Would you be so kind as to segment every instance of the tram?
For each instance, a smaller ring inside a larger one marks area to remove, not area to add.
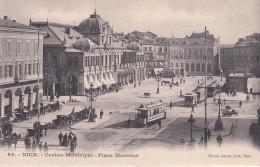
[[[194,105],[196,104],[194,103],[196,103],[198,99],[198,95],[193,93],[187,93],[185,96],[184,106],[186,107],[190,107]]]
[[[160,121],[164,119],[166,119],[166,114],[165,105],[161,100],[158,102],[152,102],[146,105],[140,105],[140,107],[136,108],[137,112],[137,114],[135,117],[135,121],[136,125],[141,126],[149,125],[147,126],[149,126]]]
[[[197,94],[197,102],[200,103],[204,101],[205,101],[205,89],[201,88],[203,89],[198,89],[194,92]]]

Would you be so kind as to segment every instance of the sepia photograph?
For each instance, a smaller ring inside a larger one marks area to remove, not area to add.
[[[0,166],[9,166],[126,166],[260,166],[260,0],[96,0],[0,0]]]

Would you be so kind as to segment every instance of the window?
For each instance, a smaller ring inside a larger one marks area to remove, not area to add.
[[[195,64],[193,62],[191,65],[191,71],[194,71],[195,69]]]
[[[147,51],[147,47],[144,47],[144,51]]]
[[[101,43],[103,46],[104,42],[104,36],[101,36]]]
[[[29,55],[29,49],[30,45],[29,41],[26,41],[26,55]]]
[[[54,64],[56,68],[57,67],[59,66],[59,53],[51,53],[51,60]]]
[[[10,55],[11,53],[11,41],[8,40],[7,43],[7,54]]]
[[[189,71],[189,65],[190,64],[186,63],[186,69],[185,67],[186,71]]]
[[[203,63],[202,66],[202,71],[205,71],[205,63]]]
[[[18,57],[21,53],[21,41],[19,40],[18,39],[16,45],[17,43],[16,47],[16,51]]]
[[[149,51],[152,51],[152,47],[149,47]]]
[[[5,68],[5,78],[8,78],[13,76],[13,69],[12,65],[6,65]]]
[[[209,62],[207,65],[207,71],[210,72],[211,70],[211,64]]]
[[[198,62],[196,65],[196,71],[200,71],[200,64]]]

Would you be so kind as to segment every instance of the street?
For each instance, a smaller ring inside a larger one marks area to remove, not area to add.
[[[156,79],[149,79],[142,82],[140,86],[135,87],[132,85],[128,85],[118,92],[109,93],[104,95],[98,96],[96,102],[92,103],[96,110],[98,117],[97,122],[88,122],[87,120],[73,124],[72,126],[59,129],[51,129],[47,131],[47,135],[42,138],[43,143],[47,142],[50,151],[56,151],[69,152],[69,147],[59,146],[58,136],[59,132],[68,133],[71,131],[78,137],[78,144],[75,152],[81,152],[85,150],[92,152],[121,151],[129,151],[148,147],[152,145],[162,148],[167,148],[182,149],[180,141],[183,138],[187,144],[190,139],[190,129],[187,121],[192,108],[186,107],[174,106],[170,111],[169,104],[171,100],[174,103],[185,100],[179,97],[180,89],[185,94],[196,88],[197,79],[203,77],[188,77],[186,81],[185,85],[175,86],[170,90],[169,86],[160,86],[160,93],[156,95],[157,83]],[[209,148],[217,146],[216,137],[220,132],[224,138],[223,147],[229,146],[233,144],[243,143],[251,145],[251,139],[249,136],[249,127],[251,123],[256,121],[256,111],[259,104],[259,96],[245,103],[246,95],[241,93],[234,97],[221,93],[221,97],[226,99],[226,103],[238,112],[238,116],[223,117],[224,130],[219,132],[214,130],[215,121],[218,115],[218,105],[213,105],[213,98],[208,98],[207,103],[208,126],[212,132],[212,138],[209,142]],[[167,119],[162,122],[162,128],[160,131],[157,124],[147,127],[136,127],[134,121],[136,112],[135,109],[141,104],[145,104],[152,101],[158,101],[161,100],[167,105]],[[65,102],[61,111],[52,112],[40,117],[41,125],[50,122],[58,115],[68,115],[74,106],[76,112],[90,105],[85,96],[72,96],[80,102],[68,102],[69,96],[59,97],[60,102]],[[196,121],[194,125],[193,134],[196,141],[199,141],[201,135],[203,135],[204,121],[204,104],[202,103],[193,109],[196,111],[193,114]],[[33,123],[38,120],[36,116],[31,119],[21,122],[17,122],[13,123],[15,132],[24,136],[27,128],[32,128]],[[17,150],[24,150],[24,141],[19,141]],[[147,92],[151,94],[151,98],[141,98],[140,96]],[[103,120],[99,118],[99,113],[102,108],[104,112]],[[131,128],[127,129],[127,120],[131,118]],[[230,136],[231,125],[234,124],[235,129]],[[240,109],[238,105],[239,100],[243,100],[243,104]],[[220,81],[220,78],[214,76],[214,80]],[[50,102],[45,98],[44,105]],[[219,98],[216,94],[215,98]],[[224,109],[223,105],[220,109]]]

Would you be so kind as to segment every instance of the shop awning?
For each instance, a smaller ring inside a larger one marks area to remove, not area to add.
[[[90,87],[88,80],[89,80],[88,77],[89,76],[84,76],[84,83],[85,89],[89,89]]]
[[[108,76],[112,83],[115,84],[116,83],[112,75],[112,73],[108,73]]]
[[[93,87],[93,88],[97,88],[97,86],[94,81],[93,78],[93,76],[91,75],[89,76],[90,80],[89,78],[90,85],[92,82],[94,86]]]

